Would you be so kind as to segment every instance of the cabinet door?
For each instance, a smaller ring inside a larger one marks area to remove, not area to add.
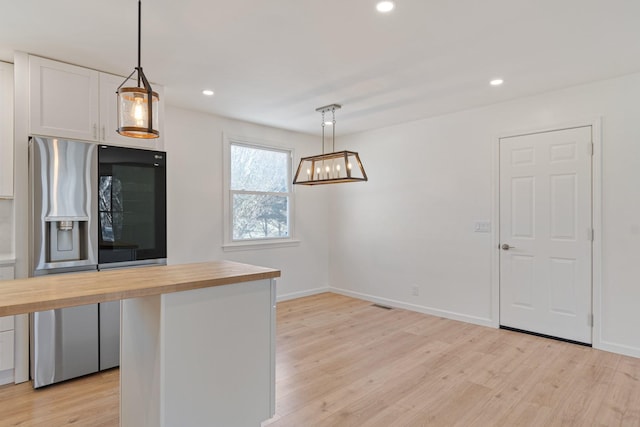
[[[10,280],[14,279],[14,276],[15,272],[14,267],[11,263],[7,265],[0,265],[0,280]]]
[[[0,317],[0,372],[14,368],[14,316],[7,316],[5,317]],[[0,266],[0,280],[9,280],[14,278],[14,267],[10,265]],[[0,374],[0,384],[5,384],[13,381],[13,374],[10,377]]]
[[[10,280],[14,278],[14,267],[11,265],[0,266],[0,281],[5,280]],[[2,332],[14,329],[14,316],[8,316],[4,317],[0,317],[0,332]]]
[[[0,372],[8,369],[13,369],[14,365],[14,331],[10,330],[12,331],[0,332]]]
[[[2,62],[0,62],[0,198],[13,198],[13,164],[14,160],[13,151],[13,65]]]
[[[163,130],[159,127],[160,137],[155,139],[140,139],[121,136],[116,130],[118,125],[116,89],[124,82],[124,77],[117,76],[105,73],[100,73],[100,141],[105,143],[123,146],[143,148],[157,150],[163,150],[162,138]],[[160,99],[160,118],[163,119],[163,109],[162,105],[163,99],[161,88],[153,84],[153,90],[159,93]],[[136,86],[136,80],[131,80],[126,86]]]
[[[0,332],[4,332],[6,331],[13,330],[14,328],[14,316],[7,316],[3,317],[0,317]]]
[[[93,70],[32,56],[29,57],[30,70],[30,134],[94,141],[97,141],[99,121],[98,100],[99,72]]]

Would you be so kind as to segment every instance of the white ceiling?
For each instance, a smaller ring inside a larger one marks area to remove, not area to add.
[[[640,0],[396,0],[396,10],[384,16],[375,11],[375,0],[229,0],[143,0],[143,67],[149,79],[164,85],[168,104],[307,133],[320,132],[320,116],[314,108],[333,103],[344,104],[337,116],[337,134],[352,133],[497,102],[568,86],[640,71]],[[122,75],[130,74],[137,62],[137,0],[0,0],[0,59],[11,60],[13,51],[23,51]],[[498,89],[488,86],[489,79],[499,76],[506,80]],[[204,88],[212,88],[217,94],[209,99],[200,93]]]

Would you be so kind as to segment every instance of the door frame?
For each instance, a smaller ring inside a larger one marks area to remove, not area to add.
[[[579,120],[526,129],[504,131],[496,134],[492,142],[492,163],[491,167],[492,197],[492,231],[491,246],[492,250],[491,261],[491,310],[492,326],[498,328],[500,324],[500,259],[498,246],[500,242],[499,238],[500,232],[500,169],[499,148],[500,140],[504,138],[581,127],[591,126],[593,143],[592,170],[592,220],[594,232],[594,239],[592,243],[592,311],[593,315],[592,338],[592,348],[601,348],[601,330],[602,322],[601,313],[602,291],[602,169],[602,117],[596,117],[591,119]]]

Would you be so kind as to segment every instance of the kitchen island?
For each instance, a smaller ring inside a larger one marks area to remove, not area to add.
[[[273,416],[275,408],[275,279],[281,275],[278,270],[225,261],[36,277],[0,283],[0,316],[12,315],[94,303],[121,300],[121,310],[120,417],[122,427],[225,426],[259,426],[261,421]]]

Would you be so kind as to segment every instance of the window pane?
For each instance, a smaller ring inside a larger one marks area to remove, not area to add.
[[[289,185],[288,172],[288,153],[284,152],[232,144],[231,147],[231,190],[238,190],[272,192],[288,192]]]
[[[112,184],[112,176],[99,176],[99,211],[111,211]]]
[[[261,195],[247,194],[233,194],[233,210],[234,214],[233,223],[233,240],[272,238],[282,238],[289,237],[288,216],[288,197],[284,196]]]

